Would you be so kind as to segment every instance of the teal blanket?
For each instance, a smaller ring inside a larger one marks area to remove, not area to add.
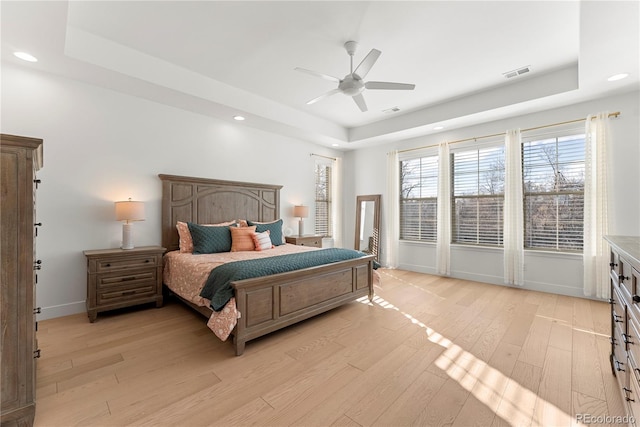
[[[217,267],[212,270],[199,296],[210,299],[213,310],[220,311],[235,294],[230,282],[246,279],[276,274],[352,259],[360,258],[367,255],[359,251],[339,248],[328,248],[319,250],[271,257],[251,260],[237,261],[224,264]],[[374,268],[379,267],[374,261]]]

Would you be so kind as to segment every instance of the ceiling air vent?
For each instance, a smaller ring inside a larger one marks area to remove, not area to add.
[[[382,111],[382,112],[388,114],[395,113],[401,110],[400,109],[400,108],[396,106],[383,110]]]
[[[514,70],[503,73],[504,77],[507,78],[512,78],[530,72],[530,66],[527,66]]]

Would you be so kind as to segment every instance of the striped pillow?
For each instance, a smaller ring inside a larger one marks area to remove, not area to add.
[[[270,249],[274,247],[271,241],[270,236],[270,229],[263,232],[255,233],[252,235],[255,246],[255,251],[260,251]]]
[[[230,227],[232,243],[231,248],[231,252],[240,251],[251,251],[255,250],[255,245],[252,236],[255,232],[256,227],[254,226],[250,227]]]

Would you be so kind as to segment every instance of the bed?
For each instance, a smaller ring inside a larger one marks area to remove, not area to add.
[[[353,259],[276,274],[230,282],[235,295],[234,304],[239,316],[231,334],[236,355],[242,355],[247,342],[363,297],[374,298],[374,256],[370,255]],[[246,219],[257,222],[268,222],[280,219],[280,186],[160,174],[162,185],[162,244],[168,251],[166,258],[179,249],[179,237],[175,226],[178,221],[199,224],[215,224],[235,219]],[[213,312],[212,308],[184,298],[172,291],[169,286],[169,291],[190,307],[210,319]]]

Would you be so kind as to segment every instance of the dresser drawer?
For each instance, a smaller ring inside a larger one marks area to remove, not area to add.
[[[160,257],[155,255],[138,255],[140,256],[116,257],[96,259],[95,263],[95,268],[94,272],[98,273],[144,267],[156,267],[159,263]]]
[[[626,332],[626,327],[625,323],[626,317],[624,299],[623,301],[617,289],[613,288],[612,291],[611,300],[612,312],[612,316],[613,324],[620,328],[623,332]]]
[[[633,268],[630,263],[623,258],[624,257],[619,257],[619,268],[620,272],[618,278],[619,287],[621,288],[631,301],[633,295],[638,291],[633,288]]]
[[[617,372],[616,375],[622,375],[618,372],[626,372],[627,368],[627,360],[625,347],[625,343],[622,337],[622,333],[618,327],[614,327],[613,348],[612,346],[613,352],[612,354],[613,358],[613,368]]]
[[[635,319],[631,318],[628,318],[626,338],[625,341],[627,345],[627,350],[635,362],[640,361],[640,338],[639,327]]]

